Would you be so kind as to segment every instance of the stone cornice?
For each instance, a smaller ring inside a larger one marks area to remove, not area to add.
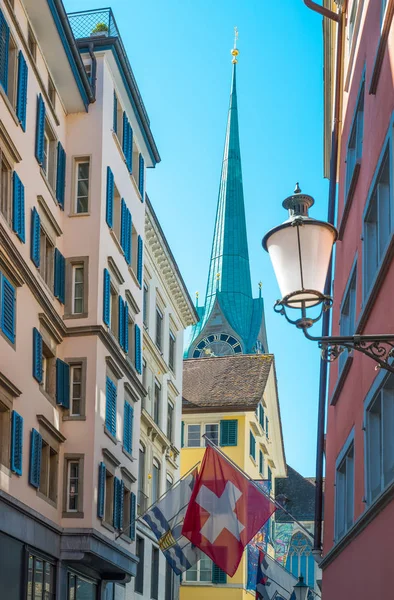
[[[194,324],[198,321],[198,317],[185,285],[179,272],[178,267],[162,232],[149,200],[147,199],[147,207],[145,215],[145,247],[162,278],[167,292],[171,300],[172,304],[177,311],[184,328]]]

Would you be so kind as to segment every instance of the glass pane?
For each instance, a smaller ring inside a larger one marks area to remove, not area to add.
[[[36,558],[35,561],[35,566],[34,589],[34,600],[42,600],[43,594],[43,561]]]
[[[383,464],[384,486],[387,486],[394,478],[394,437],[393,433],[394,429],[394,389],[388,389],[386,387],[382,390],[383,404],[383,417],[382,421],[383,429]]]
[[[29,554],[28,565],[28,571],[27,592],[27,600],[32,600],[33,578],[33,556]]]
[[[88,198],[86,197],[78,197],[77,204],[77,213],[83,213],[88,212]]]
[[[75,590],[76,578],[74,574],[69,573],[68,576],[68,600],[75,600]]]
[[[85,162],[83,163],[79,163],[78,166],[78,178],[79,180],[83,179],[87,180],[89,177],[89,162]]]
[[[205,427],[205,433],[208,438],[215,444],[218,445],[218,424],[207,424]],[[209,442],[205,441],[205,445],[207,446]]]
[[[367,433],[368,470],[369,494],[369,501],[373,500],[380,492],[381,488],[381,458],[382,454],[381,433],[381,401],[380,394],[368,412]]]
[[[96,588],[97,586],[93,583],[77,577],[76,596],[75,600],[96,600]]]
[[[199,447],[200,445],[201,432],[200,431],[200,425],[189,425],[188,428],[188,446],[191,447]]]

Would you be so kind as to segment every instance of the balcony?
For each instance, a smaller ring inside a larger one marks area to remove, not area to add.
[[[111,8],[104,8],[70,13],[68,15],[68,19],[74,36],[76,40],[87,40],[94,41],[94,39],[101,40],[104,38],[111,38],[112,42],[115,39],[119,45],[124,60],[126,64],[127,70],[133,84],[133,90],[136,94],[142,111],[147,124],[151,125],[141,96],[129,61]]]
[[[148,496],[145,495],[142,491],[143,490],[138,490],[137,499],[137,512],[138,516],[142,516],[147,510],[148,506]]]

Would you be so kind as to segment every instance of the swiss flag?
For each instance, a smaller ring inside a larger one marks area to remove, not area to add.
[[[274,512],[275,506],[243,473],[238,470],[218,452],[213,448],[209,446],[205,452],[200,471],[192,493],[182,529],[182,535],[189,539],[193,545],[199,548],[212,559],[214,563],[229,575],[233,576],[241,560],[244,548]]]

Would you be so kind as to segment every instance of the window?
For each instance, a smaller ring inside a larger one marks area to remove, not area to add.
[[[105,500],[104,521],[108,524],[113,525],[114,515],[113,507],[114,493],[114,475],[110,472],[108,467],[105,472]]]
[[[315,585],[315,560],[312,551],[312,543],[303,532],[297,531],[292,537],[289,546],[286,562],[286,568],[297,580],[299,576],[303,576],[306,584],[313,590]]]
[[[137,507],[138,515],[143,515],[147,508],[147,497],[145,493],[145,450],[144,446],[140,445],[139,454],[138,484]]]
[[[12,400],[8,401],[8,398],[3,398],[3,394],[1,389],[0,393],[0,397],[4,399],[4,403],[0,401],[0,463],[9,469],[10,463],[10,453],[11,431],[11,416]]]
[[[249,452],[254,461],[256,457],[256,441],[254,436],[252,432],[250,430],[250,448]]]
[[[262,450],[259,450],[259,471],[260,475],[264,478],[264,456]]]
[[[167,415],[167,436],[170,441],[173,442],[173,429],[174,409],[174,404],[170,401],[168,402]]]
[[[271,484],[272,482],[272,471],[270,467],[267,467],[267,479]]]
[[[121,238],[121,197],[117,187],[114,185],[113,208],[113,230],[119,242],[120,242]]]
[[[349,20],[348,39],[348,45],[349,53],[351,48],[353,39],[358,6],[358,0],[353,0],[353,2]]]
[[[212,582],[212,560],[206,556],[201,558],[198,562],[185,572],[185,580],[189,582]]]
[[[140,561],[137,564],[137,570],[135,580],[135,592],[142,594],[144,593],[144,539],[138,536],[137,535],[136,544],[136,555]]]
[[[172,331],[170,329],[169,336],[169,366],[170,368],[174,373],[175,369],[175,356],[176,342],[176,338]]]
[[[337,542],[353,524],[354,512],[354,444],[352,442],[339,462],[336,467],[336,478],[335,518],[335,538]]]
[[[84,312],[84,268],[83,264],[81,265],[73,265],[73,279],[72,286],[73,296],[72,300],[73,310],[73,314],[80,314]]]
[[[96,600],[97,596],[97,584],[94,582],[86,579],[74,573],[68,572],[68,593],[67,600]]]
[[[379,495],[394,479],[394,438],[392,433],[394,428],[394,376],[390,375],[369,406],[366,413],[366,432],[367,454],[367,499],[368,503],[373,502]]]
[[[173,479],[171,475],[167,473],[166,482],[166,491],[169,491],[173,485]]]
[[[56,566],[36,556],[29,554],[28,561],[27,595],[27,600],[34,600],[38,599],[53,600],[56,594],[55,578]]]
[[[148,310],[149,290],[148,286],[146,282],[144,282],[143,287],[143,323],[146,328],[148,327]]]
[[[124,585],[119,584],[112,582],[107,582],[105,585],[105,591],[103,600],[125,600],[126,596],[126,589]]]
[[[350,135],[348,143],[346,159],[346,195],[345,199],[346,201],[352,182],[353,175],[355,171],[356,164],[361,161],[362,154],[363,138],[364,116],[364,102],[365,84],[363,81],[361,88]]]
[[[151,582],[151,598],[154,600],[158,600],[158,594],[159,572],[159,549],[153,546],[152,547],[152,559]]]
[[[152,493],[151,502],[152,504],[156,502],[159,498],[160,496],[160,464],[157,459],[153,460],[152,474],[152,478],[151,482],[152,488]]]
[[[74,364],[70,366],[71,391],[70,408],[70,416],[81,416],[83,408],[82,404],[83,402],[82,377],[83,367],[82,363],[78,364]]]
[[[8,223],[11,225],[12,221],[12,212],[11,189],[11,178],[12,170],[9,162],[6,157],[1,148],[0,149],[0,165],[1,169],[0,192],[0,211]]]
[[[387,150],[384,156],[373,190],[364,222],[364,242],[363,255],[364,277],[364,297],[368,294],[385,253],[388,244],[391,231],[391,219],[390,194],[389,151]]]
[[[52,291],[54,282],[54,254],[55,248],[53,243],[51,239],[47,234],[44,228],[41,225],[40,232],[40,265],[39,270],[40,274],[48,286]]]
[[[81,214],[88,213],[89,209],[89,188],[90,166],[90,162],[89,158],[79,158],[75,160],[75,193],[75,199],[74,212],[77,214]]]
[[[92,82],[92,63],[90,62],[88,63],[84,63],[84,68],[87,76],[91,84]]]
[[[47,343],[43,338],[42,347],[42,381],[41,385],[42,389],[49,397],[53,399],[55,398],[56,384],[56,357],[54,351],[49,343],[49,339]]]
[[[154,387],[154,391],[153,406],[152,415],[154,420],[157,425],[159,425],[160,416],[160,412],[161,390],[161,386],[157,380],[155,380]]]
[[[188,425],[187,446],[190,447],[200,447],[201,443],[201,426],[198,424],[191,424],[193,425]]]
[[[65,512],[68,513],[82,513],[83,507],[82,496],[83,498],[83,458],[80,456],[71,457],[66,455],[65,458],[66,491]]]
[[[161,350],[162,350],[162,338],[163,318],[163,314],[161,310],[156,306],[156,339],[155,339],[157,347]]]
[[[110,296],[110,312],[111,316],[110,321],[110,329],[114,336],[118,339],[118,314],[119,308],[118,303],[118,294],[114,287],[113,287],[111,283]]]
[[[29,23],[28,28],[28,37],[27,41],[29,50],[33,60],[36,60],[36,56],[37,44],[35,37]]]
[[[122,530],[127,537],[131,538],[131,515],[130,496],[131,496],[130,489],[125,485],[127,485],[123,480],[123,513]],[[134,514],[132,518],[135,518]]]
[[[341,308],[340,323],[340,336],[354,336],[356,325],[356,268],[354,268]],[[346,361],[348,354],[346,351],[339,354],[339,372],[341,372]]]
[[[54,503],[57,501],[57,488],[58,466],[58,453],[44,438],[42,441],[41,464],[40,479],[39,492],[42,494]]]
[[[165,564],[165,596],[164,600],[173,600],[174,596],[174,578],[175,574],[169,562],[166,559]]]
[[[13,37],[9,34],[8,49],[8,73],[7,90],[6,92],[12,106],[15,108],[16,104],[17,78],[18,64],[17,51],[17,47]]]
[[[114,112],[113,116],[114,120],[113,125],[113,129],[117,136],[122,147],[123,145],[123,109],[118,97],[114,91],[114,109],[113,107]]]
[[[205,427],[205,434],[207,438],[217,445],[219,444],[219,424],[206,424]],[[207,441],[205,441],[205,446],[209,445]]]
[[[56,96],[56,90],[52,79],[50,75],[48,73],[48,95],[53,108],[55,108]]]
[[[45,118],[44,139],[44,153],[43,158],[42,169],[49,183],[53,190],[55,189],[56,177],[56,164],[57,160],[56,139],[55,134],[54,134],[47,118]]]

